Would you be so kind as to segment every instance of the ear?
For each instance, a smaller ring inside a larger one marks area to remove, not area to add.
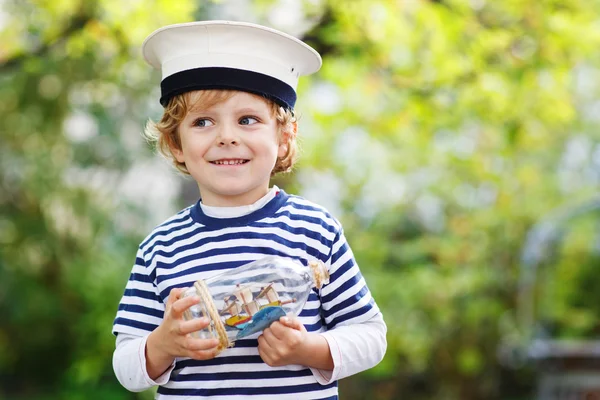
[[[179,163],[185,163],[184,155],[182,150],[177,148],[173,146],[171,146],[170,149],[171,152],[175,158]]]
[[[289,143],[292,138],[296,136],[297,130],[297,123],[295,122],[290,123],[291,127],[291,131],[283,131],[281,136],[280,141],[278,152],[278,158],[282,158],[285,157],[289,149]]]
[[[288,144],[286,140],[279,145],[278,151],[278,155],[277,153],[278,158],[284,158],[288,151]]]

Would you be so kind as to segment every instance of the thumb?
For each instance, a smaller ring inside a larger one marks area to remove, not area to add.
[[[281,317],[279,321],[284,325],[290,328],[292,328],[298,330],[302,330],[303,326],[301,322],[296,318],[292,316],[283,316],[285,317]]]

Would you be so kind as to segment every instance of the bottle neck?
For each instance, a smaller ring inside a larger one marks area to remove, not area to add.
[[[311,273],[314,284],[317,289],[319,289],[325,284],[329,283],[329,279],[330,277],[329,272],[326,267],[324,263],[318,260],[313,260],[308,263],[310,270],[311,268]]]

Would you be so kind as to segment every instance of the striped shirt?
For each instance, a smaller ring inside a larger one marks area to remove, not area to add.
[[[361,325],[381,317],[345,239],[341,225],[323,208],[302,198],[280,192],[263,207],[247,215],[235,218],[213,218],[204,213],[199,203],[185,209],[156,228],[141,244],[113,326],[113,333],[142,337],[154,330],[161,322],[168,293],[175,287],[190,287],[197,279],[204,279],[269,255],[292,257],[307,265],[310,260],[317,259],[325,263],[330,273],[330,282],[319,290],[313,289],[304,307],[298,317],[309,332],[326,332],[351,326],[353,331],[359,330]],[[217,399],[235,398],[294,399],[337,399],[337,381],[321,385],[310,368],[294,365],[271,367],[264,363],[258,354],[256,334],[246,339],[238,340],[233,348],[226,349],[214,359],[201,361],[187,358],[178,358],[167,382],[158,389],[158,399],[204,398]]]

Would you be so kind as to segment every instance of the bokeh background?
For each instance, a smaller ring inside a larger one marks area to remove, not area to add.
[[[139,49],[145,36],[162,25],[204,19],[230,19],[262,23],[303,38],[323,55],[323,70],[300,83],[298,105],[303,158],[293,174],[276,178],[277,185],[327,206],[342,223],[368,283],[387,319],[389,347],[385,359],[376,368],[339,382],[342,399],[531,399],[538,393],[542,370],[531,349],[538,339],[588,345],[600,336],[600,253],[598,185],[600,181],[600,2],[596,0],[258,0],[254,1],[162,0],[0,0],[0,399],[151,399],[152,390],[137,395],[123,390],[113,376],[111,361],[114,344],[111,325],[140,241],[154,225],[197,199],[196,185],[179,175],[145,143],[141,135],[146,120],[160,118],[159,74],[144,63]]]

